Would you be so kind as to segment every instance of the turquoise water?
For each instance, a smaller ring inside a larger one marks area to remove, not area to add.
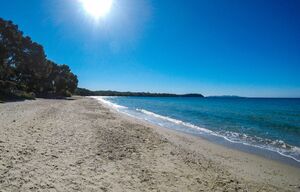
[[[155,97],[106,97],[105,100],[120,111],[158,125],[196,135],[220,137],[229,142],[242,144],[272,151],[296,161],[300,162],[300,99],[274,99],[252,98],[201,98],[165,97],[161,98]]]

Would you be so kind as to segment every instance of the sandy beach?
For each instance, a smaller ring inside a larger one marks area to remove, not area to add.
[[[39,99],[31,101],[13,102],[0,104],[0,191],[155,191],[300,191],[300,169],[295,167],[214,144],[203,139],[154,126],[116,112],[93,99],[82,97],[75,97],[69,100]]]

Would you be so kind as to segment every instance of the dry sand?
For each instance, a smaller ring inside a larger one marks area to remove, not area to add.
[[[29,101],[0,104],[0,191],[181,191],[300,191],[300,169],[252,155],[226,148],[209,142],[203,139],[190,136],[147,124],[114,112],[100,104],[94,99],[77,97],[73,100],[50,100],[40,99],[33,101]]]

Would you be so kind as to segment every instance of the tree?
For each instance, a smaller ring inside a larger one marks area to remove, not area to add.
[[[38,94],[44,92],[44,82],[50,74],[52,69],[51,65],[47,61],[46,56],[44,52],[44,50],[42,46],[36,43],[31,41],[30,37],[25,37],[22,42],[22,48],[21,46],[22,54],[21,56],[20,56],[22,60],[21,64],[17,66],[18,77],[19,83],[25,83],[26,87],[26,91],[30,92],[34,92]]]
[[[77,76],[72,73],[68,65],[59,65],[47,59],[43,46],[37,43],[32,41],[30,37],[26,36],[24,37],[22,32],[19,30],[17,25],[15,25],[10,21],[6,21],[0,18],[0,94],[14,94],[21,91],[28,92],[32,92],[36,94],[45,96],[50,95],[70,96],[74,92],[77,87],[78,81]]]
[[[11,21],[6,21],[0,18],[0,79],[2,88],[1,91],[7,92],[14,91],[16,88],[16,66],[21,62],[19,57],[20,53],[20,49],[19,49],[21,42],[23,33],[18,30],[18,26],[13,24]]]
[[[77,87],[78,81],[77,76],[72,73],[68,65],[60,65],[54,64],[53,67],[52,73],[50,79],[52,81],[54,92],[55,92],[60,95],[67,96],[75,92],[75,90]]]

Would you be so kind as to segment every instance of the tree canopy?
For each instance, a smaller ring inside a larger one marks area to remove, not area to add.
[[[0,19],[0,96],[5,96],[31,93],[30,94],[38,96],[71,96],[77,87],[78,81],[77,76],[72,73],[68,65],[59,65],[47,59],[43,46],[37,43],[32,41],[30,37],[24,35],[12,21],[7,21],[1,18]]]

